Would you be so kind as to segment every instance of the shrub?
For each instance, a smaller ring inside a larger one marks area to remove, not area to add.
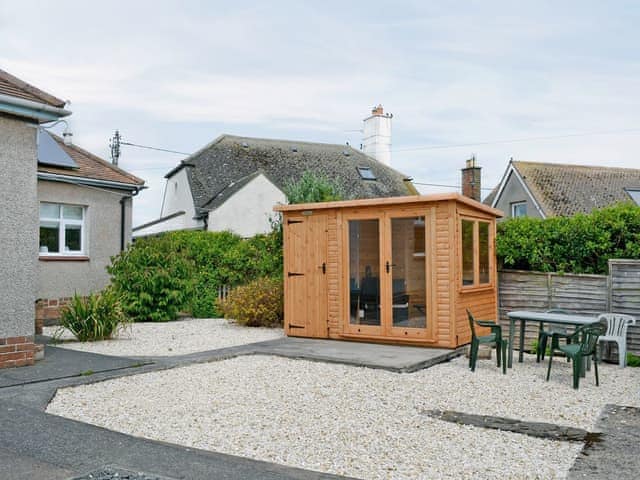
[[[302,177],[296,182],[289,182],[285,185],[284,192],[290,204],[308,203],[315,202],[323,202],[344,199],[344,195],[339,185],[326,177],[307,171],[303,173]]]
[[[594,211],[588,215],[580,214],[570,217],[554,217],[543,220],[526,217],[510,219],[499,224],[496,240],[496,253],[503,266],[509,268],[547,272],[598,273],[607,273],[609,258],[640,258],[640,207],[630,203],[623,203]]]
[[[117,294],[110,287],[99,293],[92,293],[85,297],[75,294],[70,303],[61,308],[60,324],[69,330],[81,342],[101,340],[110,338],[126,325],[127,319],[122,310]]]
[[[628,352],[627,355],[627,366],[632,367],[640,367],[640,356],[637,356],[632,353]]]
[[[240,324],[248,326],[261,326],[270,327],[283,325],[284,310],[283,285],[282,278],[264,278],[254,280],[243,286],[238,287],[232,290],[226,300],[221,303],[221,308],[225,318],[234,320]]]
[[[194,316],[200,318],[216,317],[221,315],[217,303],[218,288],[224,285],[236,286],[264,276],[275,277],[282,275],[282,235],[277,229],[273,232],[244,239],[230,232],[185,231],[171,232],[156,237],[138,240],[128,250],[113,258],[109,271],[112,276],[112,283],[122,292],[125,311],[136,321],[152,320],[157,321],[174,320],[179,311],[189,311]]]
[[[113,258],[108,270],[112,277],[112,285],[121,296],[124,311],[133,321],[167,321],[175,319],[179,311],[183,309],[190,298],[193,283],[192,278],[194,269],[192,262],[182,254],[179,244],[169,234],[154,238],[138,240],[135,245]]]

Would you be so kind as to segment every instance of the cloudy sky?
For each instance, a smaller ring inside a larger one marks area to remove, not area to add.
[[[0,68],[70,102],[75,143],[105,158],[109,158],[108,142],[115,129],[120,129],[125,141],[191,153],[223,133],[359,145],[363,118],[379,102],[393,115],[393,166],[422,183],[457,186],[463,161],[474,152],[483,168],[483,187],[491,188],[498,182],[510,157],[520,160],[640,167],[640,3],[632,1],[494,2],[488,1],[344,2],[289,2],[137,1],[117,2],[0,0]],[[146,180],[149,187],[137,200],[133,212],[135,225],[158,217],[165,173],[178,163],[183,156],[124,147],[120,165]],[[425,185],[420,187],[424,194],[444,189]]]

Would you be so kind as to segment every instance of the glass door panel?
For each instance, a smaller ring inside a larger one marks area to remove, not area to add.
[[[390,268],[392,275],[391,295],[392,315],[392,328],[400,328],[423,329],[427,328],[427,313],[425,249],[425,219],[421,216],[403,218],[391,218],[391,263]]]
[[[349,260],[350,306],[349,324],[354,325],[381,326],[380,277],[380,242],[379,219],[364,219],[362,220],[349,220]]]

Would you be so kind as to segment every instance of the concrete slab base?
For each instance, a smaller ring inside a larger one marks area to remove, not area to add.
[[[335,363],[386,370],[401,373],[408,373],[423,369],[449,360],[463,354],[464,347],[457,349],[448,349],[421,347],[375,344],[333,340],[286,337],[281,339],[254,344],[254,353],[323,362]]]

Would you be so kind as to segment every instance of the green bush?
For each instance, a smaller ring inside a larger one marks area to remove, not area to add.
[[[640,356],[637,356],[632,353],[628,352],[630,353],[627,353],[627,365],[631,367],[640,367]]]
[[[218,288],[224,285],[236,286],[264,276],[276,277],[282,275],[282,236],[278,230],[272,233],[245,239],[229,232],[183,231],[167,233],[157,237],[138,240],[127,251],[112,259],[112,265],[109,269],[113,284],[123,292],[125,310],[137,321],[151,320],[162,321],[175,319],[179,311],[185,311],[200,319],[221,316],[217,303]]]
[[[170,235],[163,235],[159,237],[139,240],[132,246],[117,256],[112,258],[112,263],[108,268],[114,288],[121,295],[124,312],[134,321],[154,321],[158,322],[174,320],[190,299],[193,285],[194,264],[184,254],[178,242]]]
[[[245,326],[264,327],[282,326],[284,315],[284,303],[283,282],[282,278],[264,278],[254,280],[245,285],[233,289],[225,300],[220,305],[225,318],[232,319]]]
[[[331,201],[344,199],[344,194],[339,185],[326,177],[307,171],[303,173],[302,177],[296,182],[290,182],[285,185],[284,192],[290,204],[294,204]]]
[[[61,316],[60,325],[66,328],[81,342],[101,340],[110,338],[126,325],[128,319],[123,313],[118,296],[110,287],[99,293],[92,293],[85,297],[75,294],[70,303],[61,308],[60,312]]]
[[[630,203],[623,203],[595,211],[590,214],[580,214],[570,217],[554,217],[543,220],[526,217],[510,219],[499,224],[496,242],[496,252],[499,260],[505,268],[547,272],[561,272],[607,274],[609,259],[616,258],[640,259],[640,207]]]

